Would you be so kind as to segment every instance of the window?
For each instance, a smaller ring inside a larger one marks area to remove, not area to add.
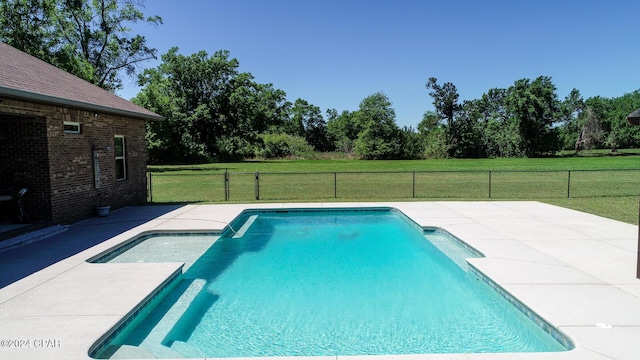
[[[117,134],[114,138],[115,165],[116,175],[116,180],[122,180],[126,179],[126,167],[125,144],[125,137]]]
[[[81,126],[79,122],[64,121],[63,125],[64,133],[69,134],[80,134],[81,132]]]

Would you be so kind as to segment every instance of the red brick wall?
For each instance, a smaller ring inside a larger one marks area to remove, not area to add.
[[[0,142],[7,137],[21,138],[32,152],[27,156],[34,165],[29,175],[33,182],[34,195],[31,200],[39,203],[25,203],[27,210],[36,212],[46,220],[53,220],[59,223],[70,223],[93,215],[93,207],[99,203],[99,195],[103,194],[104,201],[114,209],[125,206],[140,204],[146,202],[146,159],[145,126],[143,120],[133,119],[102,113],[96,118],[93,112],[47,105],[30,103],[6,99],[0,104]],[[127,179],[115,181],[114,135],[125,135]],[[102,185],[99,190],[94,187],[93,149],[98,149]],[[63,121],[72,121],[81,123],[81,134],[65,134],[63,127]],[[0,170],[17,166],[11,156],[0,155]],[[25,132],[18,136],[12,134],[25,125],[31,123],[39,124],[40,132],[25,127]],[[11,123],[10,119],[18,119],[19,124]],[[1,144],[0,153],[5,152]],[[2,114],[13,114],[8,116]]]
[[[51,219],[50,184],[49,172],[46,118],[41,117],[0,116],[0,187],[14,187],[14,193],[25,187],[30,191],[24,199],[24,207],[30,210],[29,214],[38,219]]]

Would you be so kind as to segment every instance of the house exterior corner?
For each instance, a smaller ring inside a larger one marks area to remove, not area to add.
[[[5,183],[10,183],[16,188],[23,187],[29,189],[23,200],[24,209],[33,221],[49,221],[61,224],[68,224],[94,215],[94,207],[98,205],[109,205],[114,209],[146,202],[146,164],[145,121],[141,119],[14,99],[3,98],[0,104],[0,171]]]

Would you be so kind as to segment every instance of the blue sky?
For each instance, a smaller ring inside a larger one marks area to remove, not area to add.
[[[443,0],[439,1],[425,0],[232,0],[146,0],[143,11],[147,15],[160,15],[165,23],[159,27],[137,24],[132,31],[146,36],[149,44],[163,54],[176,45],[182,54],[188,55],[203,50],[210,54],[225,48],[240,62],[240,71],[251,72],[259,83],[270,83],[286,92],[289,102],[301,97],[322,109],[356,110],[361,100],[378,91],[384,92],[394,105],[398,126],[417,126],[425,111],[434,109],[425,85],[429,77],[436,77],[440,83],[451,82],[457,87],[461,100],[476,99],[493,87],[507,88],[520,78],[552,77],[562,100],[572,88],[577,88],[585,98],[592,96],[616,97],[640,89],[639,0],[633,0],[507,0]],[[120,95],[128,99],[139,92],[133,79],[125,79]],[[155,67],[160,61],[143,63],[142,68]]]

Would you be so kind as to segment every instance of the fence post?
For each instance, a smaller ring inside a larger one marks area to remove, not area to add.
[[[337,198],[337,172],[334,172],[334,198]]]
[[[258,170],[255,174],[255,196],[256,200],[260,200],[260,187],[259,172]]]
[[[491,199],[492,195],[492,171],[489,171],[489,187],[488,198]]]
[[[571,172],[572,171],[568,170],[568,174],[567,189],[567,198],[570,198],[571,179]]]
[[[148,184],[149,198],[149,202],[153,203],[152,186],[152,173],[150,172],[148,172]]]
[[[416,173],[417,172],[413,171],[412,188],[412,198],[416,198],[415,193],[416,177]]]
[[[224,180],[224,199],[225,201],[229,201],[229,176],[228,169],[225,169],[224,177],[223,182]]]

